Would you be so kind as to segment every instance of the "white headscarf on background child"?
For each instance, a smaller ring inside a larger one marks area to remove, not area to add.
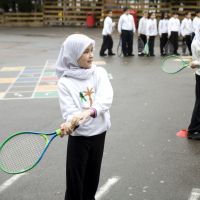
[[[95,41],[85,35],[81,34],[73,34],[69,36],[68,36],[62,45],[56,64],[56,73],[58,77],[59,78],[64,76],[76,78],[81,79],[87,79],[91,76],[95,69],[96,68],[93,64],[92,67],[88,69],[81,68],[78,64],[78,60],[81,56],[87,47],[92,44],[92,45],[94,49]]]

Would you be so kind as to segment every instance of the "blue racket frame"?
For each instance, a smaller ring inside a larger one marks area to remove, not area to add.
[[[18,174],[26,172],[32,169],[40,162],[48,148],[50,144],[57,136],[61,135],[61,130],[59,129],[58,128],[55,132],[51,133],[34,132],[18,132],[13,134],[3,141],[0,145],[0,154],[1,152],[1,151],[8,141],[10,141],[13,137],[24,134],[31,134],[40,135],[45,138],[46,143],[45,147],[37,161],[32,165],[30,167],[23,169],[19,171],[9,171],[3,168],[3,166],[1,166],[1,161],[0,164],[0,169],[5,172],[9,174]],[[51,136],[50,138],[47,136]]]

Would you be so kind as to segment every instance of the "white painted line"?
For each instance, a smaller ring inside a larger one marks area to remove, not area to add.
[[[190,196],[188,200],[199,200],[200,198],[200,189],[198,188],[193,188]]]
[[[18,79],[25,69],[24,67],[24,69],[20,71],[18,75],[16,76],[15,81],[11,83],[4,93],[4,96],[0,99],[3,99],[14,85],[15,83]]]
[[[27,174],[28,173],[21,173],[23,174],[18,174],[13,176],[2,184],[1,186],[0,184],[0,193],[1,193],[10,186],[16,181],[23,176]]]
[[[31,98],[34,98],[34,96],[36,92],[36,90],[40,83],[46,69],[49,62],[48,60],[47,60],[44,66],[40,75],[40,76],[39,80],[38,80],[34,90],[32,94]]]
[[[120,177],[113,177],[109,179],[108,179],[106,183],[101,187],[100,188],[98,192],[96,193],[95,198],[96,200],[100,200],[110,189],[110,188],[120,180]]]

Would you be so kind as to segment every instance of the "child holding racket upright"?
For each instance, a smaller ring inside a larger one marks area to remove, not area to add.
[[[195,103],[191,120],[190,124],[188,128],[188,139],[193,139],[200,140],[200,69],[197,69],[195,74],[196,78],[196,87],[195,91],[196,99]],[[195,32],[195,36],[193,40],[191,48],[192,50],[192,56],[194,61],[191,64],[191,68],[200,68],[200,23],[199,25]]]
[[[67,189],[65,195],[65,200],[94,200],[99,181],[100,171],[104,147],[105,136],[107,131],[110,127],[110,117],[109,110],[111,106],[113,98],[113,90],[106,71],[103,67],[96,67],[93,63],[93,52],[95,41],[83,34],[71,34],[64,42],[61,48],[56,65],[56,71],[59,79],[58,84],[59,101],[62,115],[65,121],[61,126],[62,135],[69,135],[67,151],[66,178]],[[74,131],[73,130],[73,125],[77,125]]]

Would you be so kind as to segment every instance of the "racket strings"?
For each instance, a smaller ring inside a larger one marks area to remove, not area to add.
[[[183,60],[178,58],[170,57],[172,58],[168,58],[164,60],[162,65],[163,71],[167,72],[168,73],[174,73],[179,71],[185,66],[185,62],[183,62]]]
[[[141,38],[138,38],[138,52],[142,52],[144,48],[144,44]]]
[[[40,135],[34,134],[21,134],[14,137],[6,143],[5,144],[2,148],[0,154],[0,167],[8,172],[17,172],[30,168],[37,162],[46,146],[46,141],[44,137]]]

